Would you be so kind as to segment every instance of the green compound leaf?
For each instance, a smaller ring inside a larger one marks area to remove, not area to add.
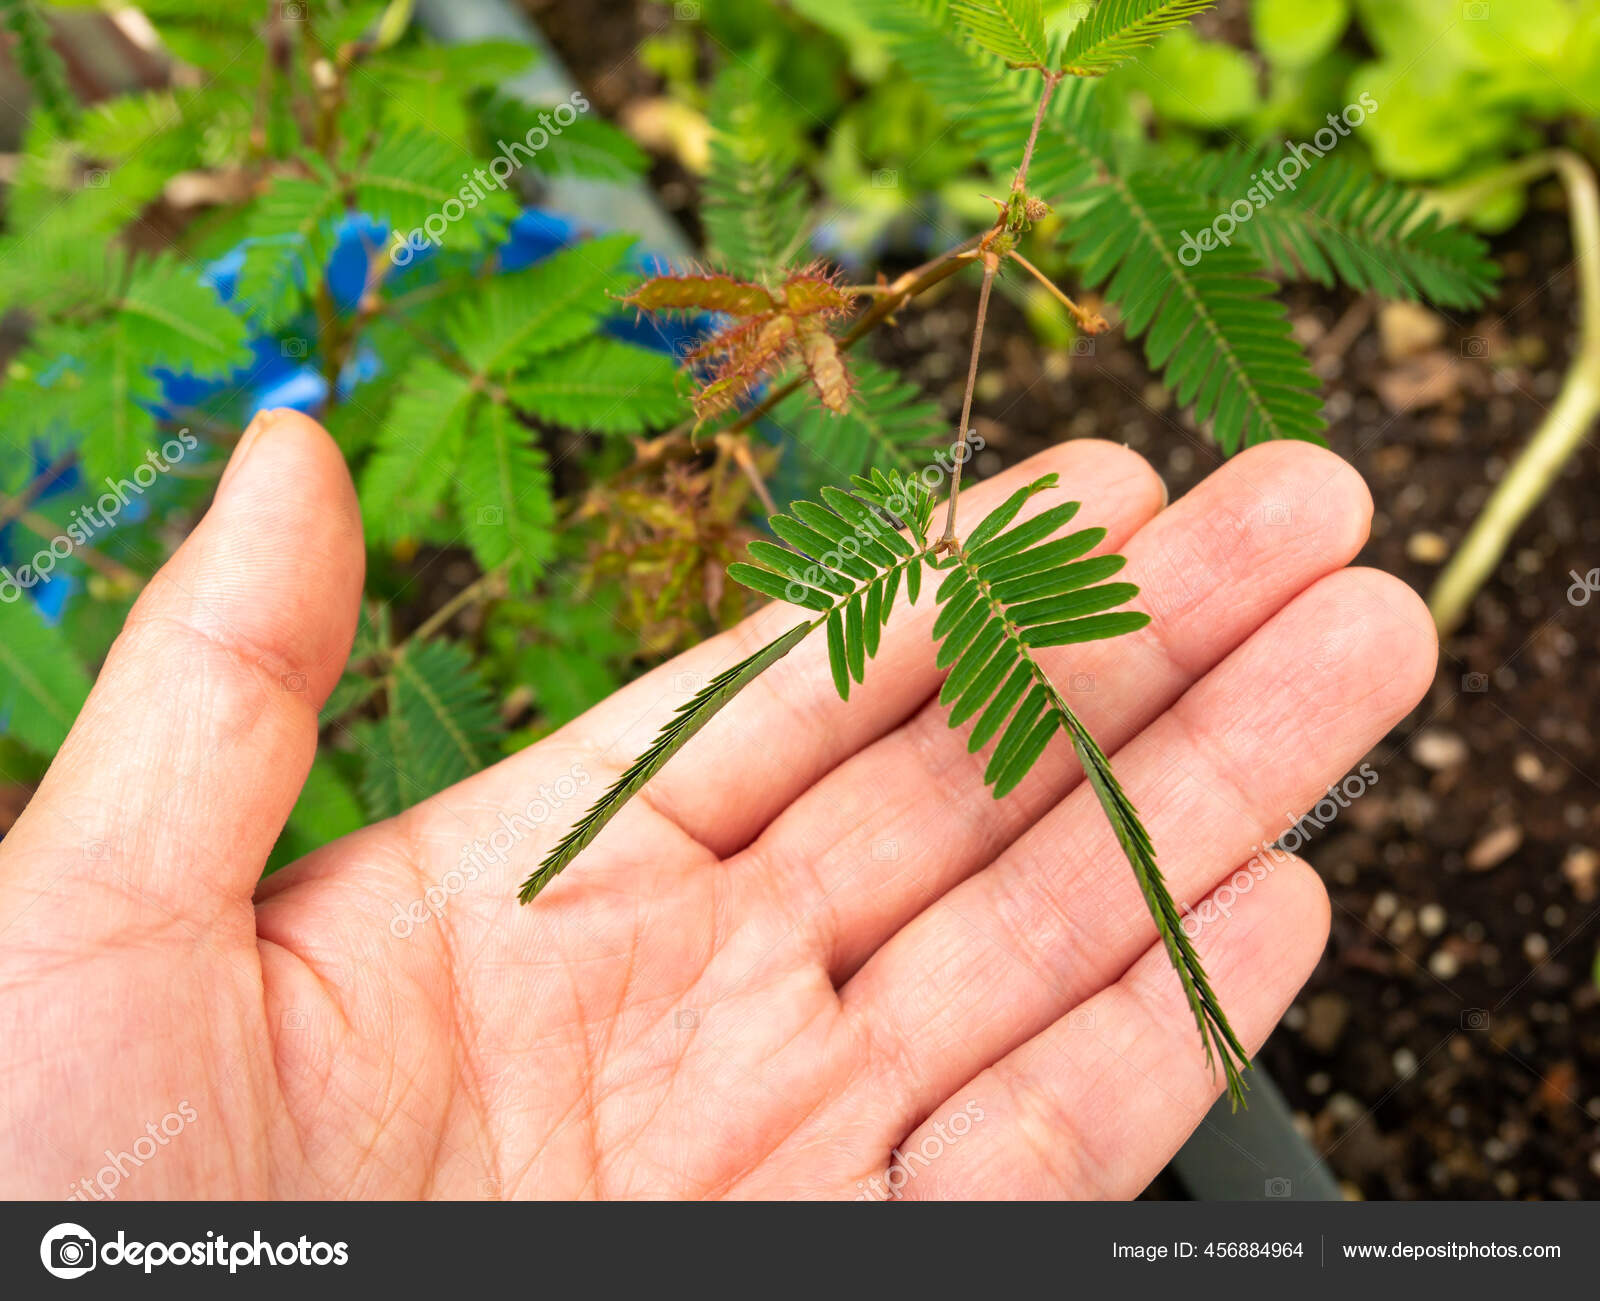
[[[1138,594],[1133,584],[1106,581],[1123,568],[1122,556],[1076,560],[1105,537],[1102,529],[1088,529],[1051,541],[1053,533],[1076,514],[1077,502],[1054,507],[1006,531],[1030,496],[1056,486],[1053,474],[1020,489],[958,547],[937,593],[940,610],[934,629],[941,665],[951,666],[939,699],[949,707],[952,728],[979,716],[968,743],[973,752],[996,741],[985,775],[996,799],[1008,794],[1027,776],[1057,732],[1065,733],[1128,860],[1194,1014],[1209,1064],[1219,1059],[1235,1105],[1242,1099],[1247,1058],[1216,998],[1158,866],[1150,839],[1105,755],[1031,653],[1036,649],[1122,635],[1147,625],[1147,614],[1118,609]]]

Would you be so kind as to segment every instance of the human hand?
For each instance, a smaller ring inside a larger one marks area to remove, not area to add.
[[[15,1197],[103,1196],[105,1153],[154,1151],[118,1175],[108,1195],[188,1198],[718,1196],[1127,1197],[1142,1189],[1194,1127],[1220,1089],[1131,873],[1064,743],[1054,745],[1016,793],[997,803],[937,702],[929,600],[898,610],[848,707],[834,695],[821,638],[808,641],[730,704],[529,908],[516,904],[517,884],[689,693],[794,622],[794,610],[775,606],[642,678],[558,733],[392,820],[346,838],[257,883],[315,752],[318,709],[347,659],[362,582],[360,519],[341,453],[311,420],[282,412],[242,442],[209,514],[141,598],[54,766],[0,850],[0,1112],[6,1133],[0,1192]],[[1127,562],[1153,624],[1133,636],[1040,652],[1140,807],[1175,897],[1198,903],[1223,885],[1229,912],[1198,926],[1197,946],[1240,1039],[1259,1046],[1317,961],[1329,924],[1325,892],[1308,866],[1278,856],[1242,890],[1225,883],[1411,708],[1431,681],[1436,646],[1425,608],[1388,575],[1344,569],[1364,541],[1371,503],[1355,471],[1325,451],[1286,442],[1247,450],[1170,508],[1146,462],[1116,445],[1075,440],[967,492],[973,520],[1024,481],[1053,470]],[[464,848],[504,830],[517,834],[502,863],[459,877]]]

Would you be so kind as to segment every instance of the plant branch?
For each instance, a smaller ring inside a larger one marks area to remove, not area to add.
[[[1526,182],[1553,171],[1561,177],[1567,191],[1581,305],[1579,341],[1556,401],[1489,499],[1429,594],[1429,606],[1441,635],[1447,635],[1462,623],[1473,599],[1499,563],[1517,528],[1545,495],[1600,414],[1600,194],[1593,169],[1578,154],[1560,148],[1518,161],[1485,181],[1444,198],[1439,205],[1449,212],[1463,211],[1497,189]]]
[[[21,518],[50,486],[76,461],[77,453],[73,450],[62,454],[30,482],[21,493],[9,500],[0,500],[0,529]]]
[[[1043,71],[1044,86],[1025,147],[1024,153],[1011,187],[1013,195],[1024,193],[1027,175],[1044,119],[1056,85],[1066,74],[1059,72]]]
[[[738,467],[752,487],[768,515],[778,514],[778,508],[750,452],[747,437],[742,434],[734,434],[724,431],[717,434],[718,445],[723,448]]]
[[[1072,315],[1080,330],[1089,334],[1098,334],[1108,328],[1108,322],[1102,315],[1079,306],[1068,296],[1047,276],[1019,252],[1013,249],[1009,256],[1040,282]]]
[[[128,567],[87,545],[78,545],[73,548],[72,555],[103,576],[121,585],[131,588],[137,588],[143,584],[144,579]],[[61,534],[63,530],[48,518],[29,509],[24,509],[17,514],[17,522],[41,539],[47,541]]]
[[[967,436],[990,295],[1000,258],[992,249],[983,253],[984,275],[981,287],[968,372],[957,436],[963,443]],[[944,529],[935,549],[939,552],[952,550],[956,547],[955,526],[964,457],[955,457]]]
[[[517,557],[513,555],[494,568],[483,574],[444,603],[409,635],[390,650],[390,657],[397,656],[413,641],[427,640],[448,624],[458,613],[482,600],[490,599],[498,594],[507,573]]]

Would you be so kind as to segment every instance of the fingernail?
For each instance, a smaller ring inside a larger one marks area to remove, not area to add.
[[[219,481],[218,489],[219,493],[230,483],[269,427],[275,423],[281,413],[275,409],[262,409],[255,414],[238,441]]]

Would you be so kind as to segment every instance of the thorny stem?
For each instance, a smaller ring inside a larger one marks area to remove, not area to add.
[[[889,319],[908,301],[949,278],[969,262],[981,258],[985,266],[960,424],[961,437],[965,436],[975,389],[978,362],[993,281],[1002,257],[1014,257],[1065,302],[1085,331],[1093,333],[1105,328],[1103,318],[1079,308],[1030,263],[1017,254],[1011,242],[1017,232],[1009,229],[1010,213],[1004,210],[993,227],[969,238],[902,274],[889,284],[858,288],[874,301],[837,340],[841,350],[846,350]],[[728,447],[771,514],[775,508],[752,462],[747,465],[748,449],[742,439],[735,440],[805,382],[803,374],[771,388],[766,395],[719,431],[719,442]],[[1066,73],[1042,69],[1043,88],[1022,157],[1011,186],[1012,195],[1024,194],[1027,176],[1053,92]],[[954,549],[954,529],[962,466],[958,460],[953,472],[944,533],[935,546],[935,554]],[[690,428],[686,424],[662,437],[669,439],[680,437]],[[999,251],[993,245],[1002,236],[1009,238]]]
[[[999,263],[999,255],[990,250],[983,253],[984,273],[977,310],[973,340],[958,432],[958,440],[966,440],[991,289]],[[955,525],[961,478],[965,457],[955,457],[944,529],[935,548],[935,552],[952,551],[956,548]]]

